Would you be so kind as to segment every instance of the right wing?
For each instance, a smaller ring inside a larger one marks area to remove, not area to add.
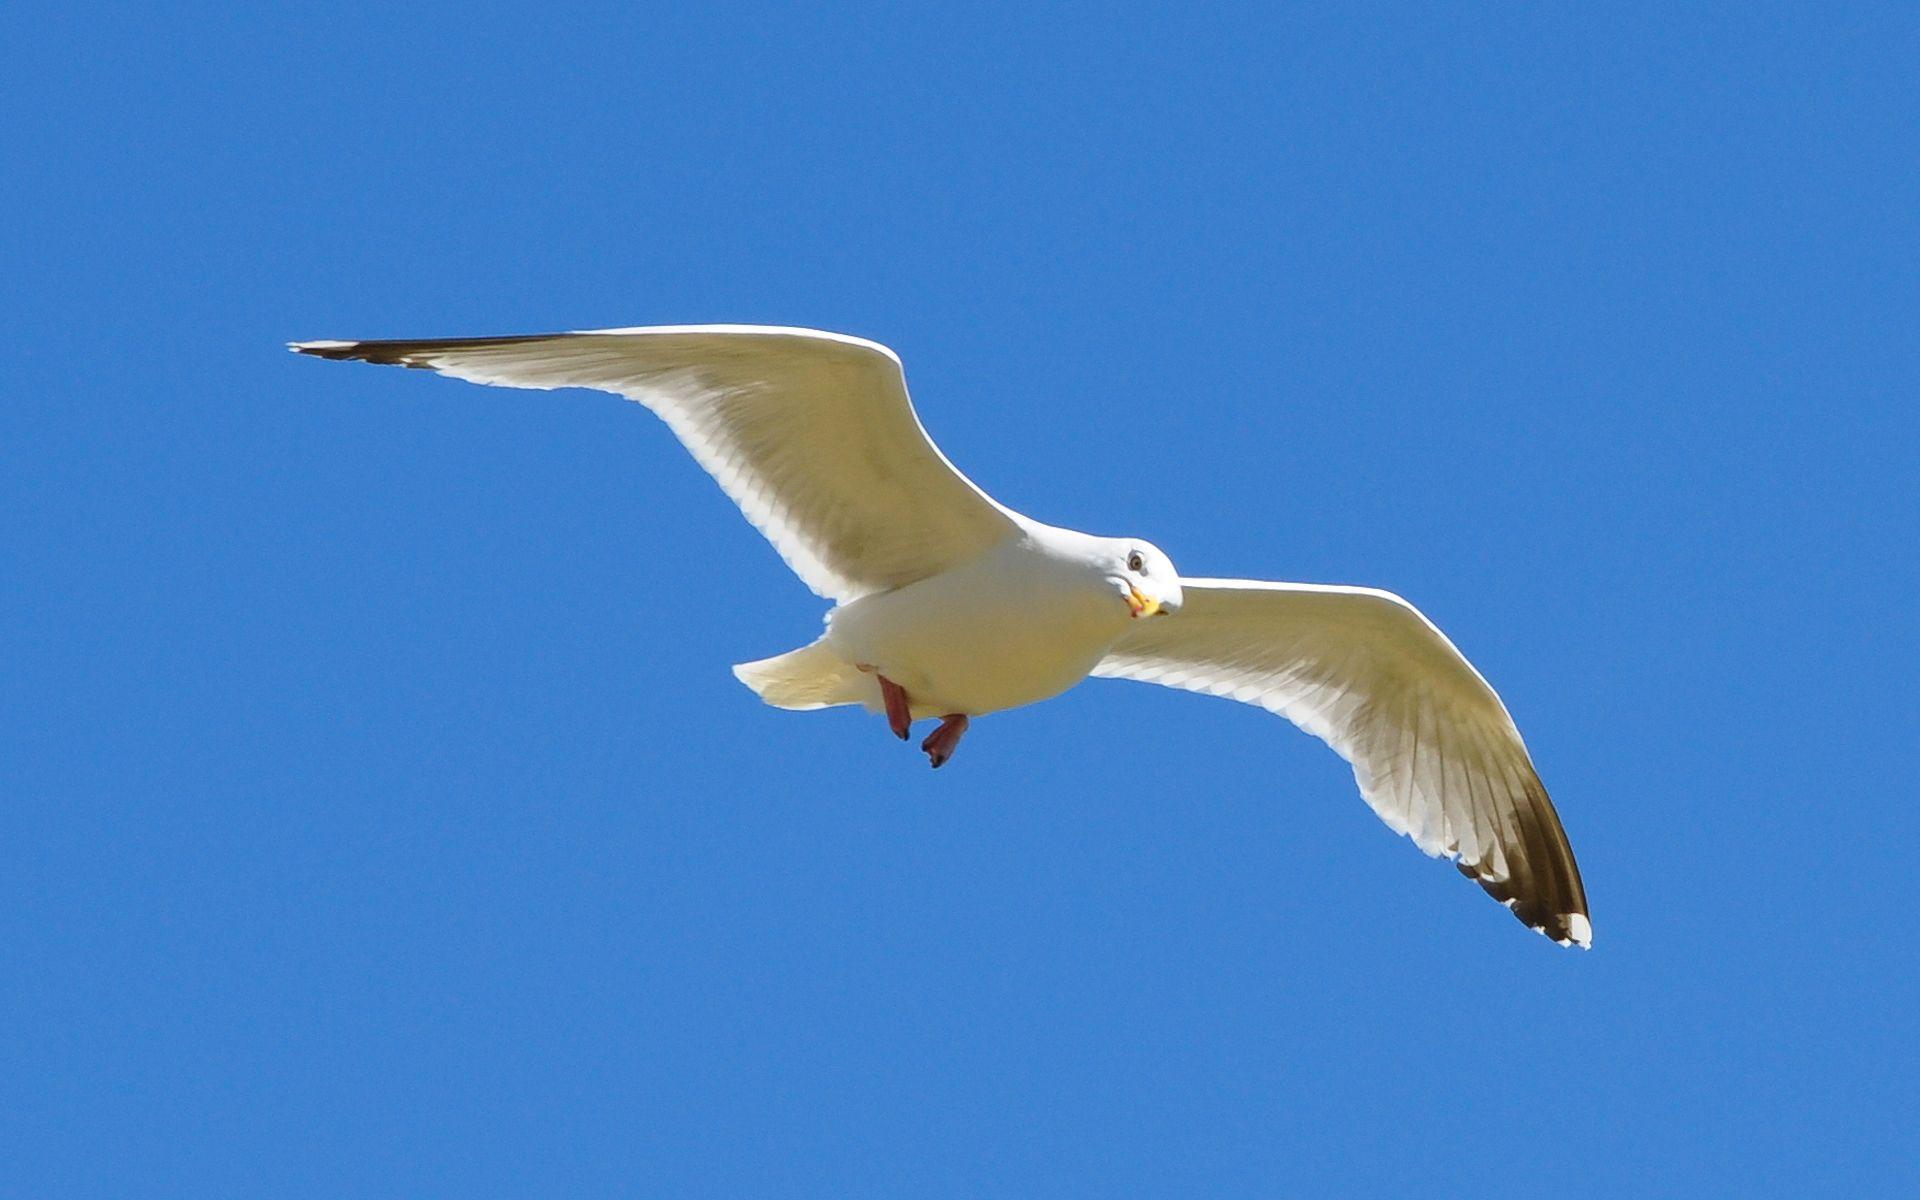
[[[1459,868],[1528,925],[1563,944],[1591,945],[1591,927],[1583,884],[1565,833],[1514,724],[1494,691],[1438,629],[1399,596],[1370,589],[1238,580],[1182,580],[1183,606],[1169,618],[1137,621],[1092,674],[1157,683],[1260,705],[1324,740],[1351,763],[1364,799],[1391,828],[1410,837],[1429,855],[1454,857]]]
[[[801,329],[746,326],[668,326],[529,336],[418,341],[317,341],[291,344],[301,354],[430,369],[478,383],[538,389],[578,386],[612,392],[643,403],[660,417],[811,589],[840,602],[918,581],[976,557],[1019,531],[1018,518],[962,476],[931,442],[912,409],[899,359],[886,347],[854,337]]]

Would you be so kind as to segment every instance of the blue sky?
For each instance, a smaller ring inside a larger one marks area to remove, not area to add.
[[[27,6],[0,42],[0,326],[0,640],[0,1189],[12,1195],[943,1196],[1407,1195],[1470,1186],[1565,1195],[1891,1193],[1913,1188],[1915,721],[1916,19],[1909,5],[1322,7],[1330,11],[754,6],[265,10]],[[1594,905],[1595,951],[1557,950],[1375,821],[1332,752],[1257,710],[1113,681],[982,722],[938,775],[869,716],[767,710],[726,669],[809,640],[823,610],[645,411],[606,396],[479,389],[421,374],[296,360],[286,339],[469,334],[702,321],[790,323],[854,332],[896,347],[934,437],[999,499],[1050,522],[1153,538],[1186,571],[1377,585],[1413,598],[1502,690],[1565,817]]]

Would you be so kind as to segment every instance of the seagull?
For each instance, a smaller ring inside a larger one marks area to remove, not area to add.
[[[959,472],[930,439],[910,403],[901,361],[888,347],[854,336],[797,328],[708,325],[622,328],[556,334],[431,340],[311,341],[289,344],[299,354],[425,369],[476,383],[543,390],[577,386],[634,399],[658,415],[812,591],[833,602],[822,637],[799,649],[732,668],[768,705],[798,711],[853,704],[884,715],[893,734],[906,740],[914,720],[938,718],[921,747],[935,769],[950,761],[972,718],[1050,699],[1090,676],[1139,680],[1258,705],[1323,740],[1351,764],[1361,794],[1381,820],[1432,856],[1446,856],[1524,923],[1562,945],[1591,946],[1591,926],[1582,881],[1566,835],[1514,723],[1494,690],[1428,618],[1399,596],[1372,588],[1180,576],[1162,550],[1140,538],[1095,536],[1042,523],[1001,505]]]

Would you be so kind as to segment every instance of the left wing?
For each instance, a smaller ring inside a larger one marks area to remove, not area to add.
[[[1261,705],[1327,742],[1352,764],[1363,797],[1391,828],[1410,837],[1429,855],[1446,855],[1526,924],[1562,944],[1591,945],[1591,928],[1584,888],[1566,835],[1515,726],[1495,692],[1438,629],[1407,602],[1390,593],[1370,589],[1252,581],[1182,580],[1183,606],[1168,619],[1137,622],[1092,674],[1163,684]]]
[[[534,389],[593,388],[629,397],[654,410],[813,591],[841,602],[905,585],[970,560],[1020,533],[1020,518],[994,501],[957,470],[927,436],[909,401],[901,362],[887,347],[859,338],[805,329],[744,326],[669,326],[585,331],[563,334],[412,341],[318,341],[292,344],[302,354],[428,369],[477,383]]]

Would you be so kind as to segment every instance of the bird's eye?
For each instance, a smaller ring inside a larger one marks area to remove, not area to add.
[[[1127,561],[1127,566],[1130,571],[1137,573],[1145,573],[1145,561],[1143,556],[1138,550],[1129,554]]]

